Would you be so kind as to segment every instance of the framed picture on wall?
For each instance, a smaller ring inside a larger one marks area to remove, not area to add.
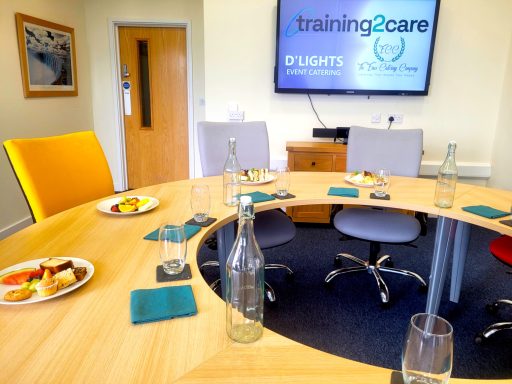
[[[74,32],[73,28],[68,27],[19,13],[16,13],[16,20],[18,39],[24,94],[25,98],[38,97],[77,96],[78,92]]]

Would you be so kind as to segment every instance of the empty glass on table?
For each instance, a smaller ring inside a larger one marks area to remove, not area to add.
[[[405,384],[447,384],[450,377],[452,368],[453,352],[453,329],[449,322],[438,316],[425,313],[413,315],[410,321],[404,342],[402,356],[402,371]]]
[[[192,185],[191,192],[191,206],[193,217],[196,222],[201,223],[207,221],[209,216],[210,204],[210,196],[209,189],[208,185],[202,184]]]
[[[185,231],[183,225],[162,225],[159,230],[159,252],[164,272],[170,275],[180,274],[183,270],[185,266],[187,251],[187,241]]]
[[[281,167],[276,170],[276,179],[275,184],[276,190],[276,194],[280,196],[287,196],[289,192],[290,185],[290,181],[291,177],[289,168],[285,166],[286,167]]]

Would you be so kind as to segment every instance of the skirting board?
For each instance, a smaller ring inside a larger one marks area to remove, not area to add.
[[[488,179],[491,175],[491,165],[488,163],[464,162],[457,162],[457,165],[459,177],[474,179]],[[420,169],[420,176],[437,176],[438,170],[442,162],[436,161],[422,161]],[[280,157],[269,160],[271,169],[275,169],[280,166],[285,166],[287,163],[287,158]]]
[[[457,162],[457,166],[458,172],[459,177],[468,178],[482,179],[486,179],[490,178],[491,174],[491,165],[488,163],[460,162]],[[441,162],[433,161],[422,161],[420,169],[420,176],[436,176],[438,172],[439,167],[441,166]]]
[[[0,230],[0,240],[5,238],[26,227],[34,223],[33,222],[32,217],[29,216],[11,225]]]

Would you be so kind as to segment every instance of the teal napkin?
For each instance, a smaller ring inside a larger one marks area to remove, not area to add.
[[[469,206],[461,208],[465,211],[481,216],[492,219],[504,217],[510,215],[510,212],[507,212],[496,209],[488,206],[482,205],[478,205],[474,206]]]
[[[185,317],[197,314],[197,309],[192,289],[189,284],[184,286],[172,286],[154,289],[140,289],[131,291],[130,296],[130,307],[131,323],[136,324],[171,319],[177,317]]]
[[[184,229],[186,238],[189,239],[193,236],[200,231],[201,227],[196,225],[191,225],[185,224]],[[158,241],[159,229],[159,228],[144,236],[144,239]],[[169,225],[166,227],[173,227],[175,226]]]
[[[329,192],[328,190],[328,195],[338,196],[349,197],[355,197],[355,198],[359,197],[359,190],[356,188],[352,188],[334,187],[330,187]]]
[[[243,194],[241,195],[244,196],[249,196],[253,199],[252,200],[253,203],[257,203],[266,201],[275,200],[275,197],[270,195],[269,194],[258,191],[257,191],[249,193]]]

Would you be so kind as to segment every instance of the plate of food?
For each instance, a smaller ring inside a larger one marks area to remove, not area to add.
[[[159,205],[159,200],[153,197],[147,196],[124,196],[122,197],[117,197],[101,201],[97,204],[96,208],[100,211],[108,214],[122,216],[140,214],[151,210],[155,208]]]
[[[275,177],[268,172],[270,171],[266,168],[252,168],[248,169],[241,170],[241,185],[258,185],[268,183],[274,180]]]
[[[373,176],[372,172],[366,171],[356,171],[345,177],[345,181],[346,181],[354,185],[362,187],[372,187],[373,185]]]
[[[68,257],[56,257],[54,258],[42,258],[24,262],[11,266],[0,271],[0,304],[7,305],[17,305],[34,303],[49,300],[66,294],[80,287],[89,281],[94,273],[94,268],[93,264],[86,260],[78,258]]]

